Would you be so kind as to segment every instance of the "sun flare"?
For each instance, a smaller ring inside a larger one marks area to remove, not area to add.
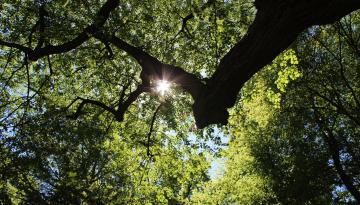
[[[170,88],[170,83],[168,81],[164,80],[161,80],[157,82],[156,90],[162,95],[166,94],[164,93],[167,92]]]

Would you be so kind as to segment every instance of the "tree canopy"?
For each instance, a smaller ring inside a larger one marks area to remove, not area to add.
[[[101,0],[27,1],[4,0],[0,5],[0,203],[5,204],[330,204],[355,204],[360,201],[360,15],[356,10],[360,8],[360,0],[313,0],[307,1],[279,0],[175,1],[155,0],[137,1]],[[221,159],[224,171],[214,179],[208,176],[213,158]],[[224,138],[229,138],[229,142],[224,144]]]

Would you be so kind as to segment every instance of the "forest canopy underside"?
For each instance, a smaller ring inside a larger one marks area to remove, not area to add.
[[[34,0],[0,0],[0,204],[277,204],[359,204],[360,194],[360,0]]]
[[[255,18],[244,37],[233,46],[230,50],[221,60],[212,76],[207,79],[202,79],[180,67],[164,63],[140,48],[131,45],[119,38],[114,33],[110,33],[104,25],[111,13],[122,3],[116,0],[108,0],[100,8],[92,21],[93,23],[86,27],[71,40],[53,45],[48,41],[52,36],[47,36],[45,24],[49,14],[45,7],[40,7],[38,22],[30,34],[29,40],[38,28],[37,46],[32,46],[31,42],[27,45],[15,42],[8,42],[1,36],[0,45],[21,51],[25,54],[27,60],[34,61],[53,54],[59,54],[68,52],[79,47],[93,37],[107,45],[111,44],[134,58],[141,65],[141,83],[126,99],[120,99],[118,109],[93,100],[78,99],[83,101],[77,113],[79,113],[84,104],[91,104],[99,106],[114,114],[117,120],[121,121],[125,112],[133,101],[143,92],[151,92],[148,88],[152,80],[165,78],[163,74],[167,74],[166,80],[176,84],[192,95],[194,101],[193,112],[198,128],[203,128],[208,125],[217,123],[226,124],[228,117],[227,109],[232,107],[243,84],[290,45],[303,30],[313,25],[322,25],[332,23],[349,13],[360,8],[360,1],[354,0],[312,0],[308,1],[258,0],[254,2],[257,10]],[[184,27],[189,19],[184,18],[183,25]]]

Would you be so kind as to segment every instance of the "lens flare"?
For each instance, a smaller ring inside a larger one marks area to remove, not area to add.
[[[167,92],[170,88],[170,83],[164,80],[161,80],[157,82],[156,88],[157,92],[158,92],[162,95],[164,95],[166,91]]]

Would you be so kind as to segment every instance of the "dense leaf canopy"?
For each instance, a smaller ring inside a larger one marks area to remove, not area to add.
[[[3,0],[0,6],[0,204],[332,204],[356,204],[360,199],[360,13],[352,12],[360,7],[360,3],[355,0],[308,1],[244,0],[172,1],[166,0],[126,1],[110,0],[67,0],[59,1],[45,0],[27,1]]]

